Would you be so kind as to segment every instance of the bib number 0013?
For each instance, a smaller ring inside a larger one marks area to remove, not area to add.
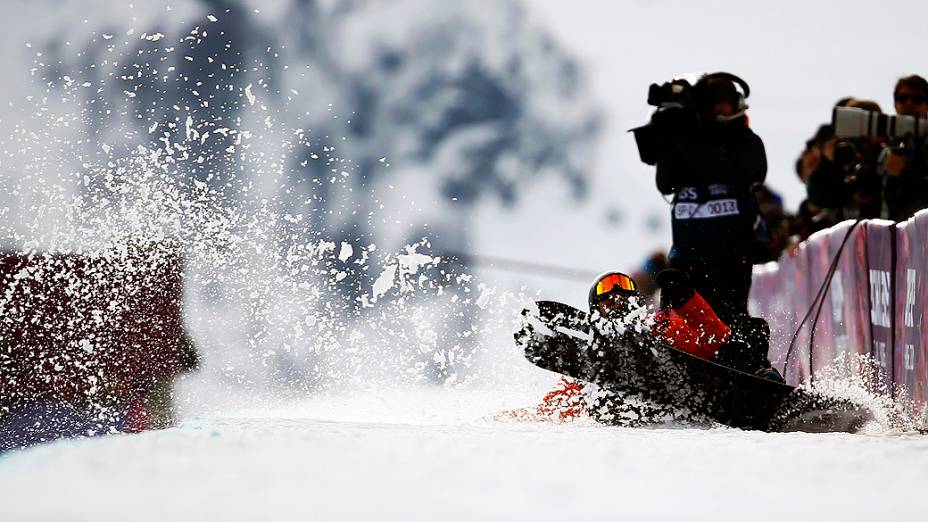
[[[736,199],[720,199],[702,203],[676,203],[674,206],[674,215],[675,219],[702,219],[738,215],[739,211]]]

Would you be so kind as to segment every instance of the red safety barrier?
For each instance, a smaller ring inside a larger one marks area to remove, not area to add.
[[[895,223],[883,220],[870,220],[865,223],[867,238],[867,280],[869,285],[870,337],[871,354],[881,370],[880,375],[888,390],[893,378],[893,315],[895,283],[894,270],[894,257]]]
[[[795,328],[796,320],[791,302],[784,293],[779,291],[782,284],[780,263],[772,262],[755,268],[752,286],[752,295],[768,296],[763,299],[751,299],[749,303],[750,313],[755,316],[766,318],[770,326],[771,337],[769,359],[778,367],[782,367],[785,359],[785,349]]]
[[[845,238],[854,222],[847,221],[833,227],[828,235],[829,255],[832,259],[840,253],[840,258],[826,297],[831,304],[834,347],[834,356],[849,355],[860,355],[870,353],[869,302],[869,290],[866,269],[867,239],[867,229],[860,226],[855,227],[845,242]],[[841,243],[846,244],[841,252]]]
[[[928,331],[924,327],[924,308],[928,301],[925,279],[928,274],[928,211],[921,211],[914,218],[897,226],[897,234],[896,253],[897,257],[894,325],[895,329],[894,380],[904,390],[908,397],[923,405],[928,404]]]
[[[837,338],[842,334],[843,320],[835,321],[835,316],[842,320],[843,308],[843,283],[836,273],[831,282],[829,292],[812,311],[808,322],[809,328],[803,332],[808,338],[801,352],[804,357],[809,357],[808,365],[814,373],[829,365],[836,355]],[[821,238],[814,236],[804,245],[808,258],[808,269],[805,287],[810,296],[809,303],[820,293],[822,283],[826,278],[832,263],[832,255],[829,238],[843,231],[820,231]],[[808,351],[811,342],[811,355]]]
[[[914,220],[898,224],[896,231],[896,253],[897,263],[894,277],[897,282],[894,307],[894,333],[895,339],[893,369],[894,367],[894,381],[901,386],[911,395],[915,390],[916,346],[920,343],[915,321],[915,307],[918,306],[920,311],[923,304],[918,291],[918,256],[919,240]]]
[[[920,300],[913,310],[913,321],[916,332],[912,337],[916,339],[915,348],[915,380],[913,396],[923,406],[928,405],[928,329],[925,325],[925,307],[928,303],[928,284],[926,280],[928,276],[928,210],[918,212],[914,219],[918,247],[913,249],[916,254],[916,262],[912,265],[916,267],[918,280],[916,298]]]
[[[783,275],[787,277],[786,281],[795,284],[794,288],[790,289],[788,285],[784,285],[783,290],[794,305],[794,316],[799,322],[805,317],[812,305],[815,295],[814,282],[810,275],[811,256],[812,252],[811,242],[801,246],[795,255],[790,257],[786,265],[790,269]],[[788,375],[788,381],[794,383],[805,381],[811,374],[809,351],[810,341],[810,328],[804,328],[796,338],[793,355],[789,367],[784,369]],[[813,320],[810,316],[809,321]]]
[[[870,354],[883,371],[881,377],[889,390],[893,384],[922,406],[928,405],[928,330],[922,326],[925,319],[923,311],[928,302],[928,209],[903,223],[869,219],[861,223],[847,236],[854,222],[848,221],[814,235],[792,252],[784,254],[779,261],[756,267],[751,294],[750,310],[771,322],[771,360],[782,369],[789,344],[801,320],[809,313],[813,300],[825,282],[832,262],[841,253],[833,277],[828,285],[814,329],[814,340],[810,335],[817,309],[812,310],[808,321],[796,340],[789,366],[783,369],[789,383],[798,383],[847,355]]]
[[[761,316],[767,320],[771,329],[771,348],[769,355],[771,362],[778,367],[782,368],[787,381],[791,383],[801,382],[809,376],[808,353],[809,333],[807,329],[801,331],[793,346],[793,351],[789,359],[789,366],[785,367],[788,349],[796,328],[808,309],[814,296],[810,294],[808,273],[809,259],[808,245],[804,244],[789,255],[785,255],[776,263],[767,264],[755,271],[755,281],[760,281],[760,285],[752,286],[750,305],[752,309],[766,311]]]
[[[117,255],[43,254],[0,253],[0,338],[4,346],[0,353],[0,406],[9,411],[39,403],[90,405],[116,411],[126,429],[139,430],[150,427],[151,413],[148,403],[155,393],[178,374],[195,366],[197,358],[184,330],[182,311],[182,268],[180,258],[156,245],[132,247]]]

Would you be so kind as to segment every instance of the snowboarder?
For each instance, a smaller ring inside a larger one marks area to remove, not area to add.
[[[783,377],[771,366],[767,356],[769,345],[769,330],[763,319],[751,318],[745,334],[735,333],[716,314],[710,305],[693,287],[684,273],[671,269],[658,274],[657,281],[661,289],[660,310],[652,314],[642,305],[643,301],[632,278],[620,272],[608,272],[598,277],[589,292],[589,304],[594,324],[604,319],[619,320],[627,327],[639,328],[643,325],[649,325],[652,334],[671,347],[723,365],[783,383]],[[602,336],[602,326],[593,329]]]
[[[751,318],[750,336],[731,329],[693,287],[684,273],[670,269],[657,275],[662,299],[658,312],[644,305],[635,280],[620,272],[609,272],[597,278],[589,294],[590,313],[556,301],[541,300],[522,310],[523,320],[513,339],[533,365],[571,378],[547,396],[537,413],[550,417],[556,412],[560,421],[586,412],[598,422],[626,426],[670,420],[712,421],[738,428],[777,431],[855,431],[873,417],[867,408],[860,404],[786,384],[766,358],[770,329],[762,319]]]

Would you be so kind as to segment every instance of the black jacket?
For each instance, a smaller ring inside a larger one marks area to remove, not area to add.
[[[764,143],[747,125],[743,117],[725,124],[662,124],[663,141],[657,161],[656,183],[661,193],[674,195],[672,217],[673,243],[671,258],[692,261],[709,261],[734,257],[750,256],[754,247],[754,228],[758,215],[752,191],[753,185],[765,181],[767,166]]]
[[[928,141],[920,144],[908,144],[906,165],[900,176],[891,176],[887,175],[884,179],[883,198],[885,209],[884,217],[896,221],[903,221],[911,217],[920,210],[928,207]]]

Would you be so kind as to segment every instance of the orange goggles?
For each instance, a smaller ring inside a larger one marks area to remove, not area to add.
[[[635,282],[627,275],[615,273],[607,275],[598,281],[595,288],[595,294],[597,297],[606,295],[616,291],[631,292],[636,292],[637,288]]]

